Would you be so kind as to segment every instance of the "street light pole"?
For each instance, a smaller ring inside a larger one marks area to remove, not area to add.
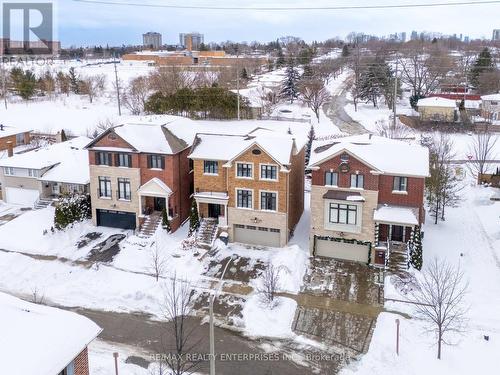
[[[222,281],[230,263],[234,260],[231,257],[226,264],[219,281],[219,285],[215,293],[210,295],[209,306],[209,313],[210,317],[209,321],[210,353],[210,375],[215,375],[215,344],[214,325],[214,321],[213,306],[215,297],[220,291],[223,285]]]
[[[399,357],[399,338],[400,324],[400,320],[398,319],[395,320],[396,326],[396,353]]]
[[[115,368],[115,375],[119,375],[118,372],[118,353],[116,352],[113,353]]]

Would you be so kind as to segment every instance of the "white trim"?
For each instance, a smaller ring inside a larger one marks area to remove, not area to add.
[[[404,195],[408,195],[408,192],[406,191],[393,190],[392,193],[393,194]]]
[[[267,163],[259,163],[259,180],[262,181],[275,182],[279,182],[279,175],[280,171],[279,168],[279,164]],[[276,179],[274,179],[262,178],[261,169],[262,166],[272,166],[276,167]]]
[[[266,212],[279,212],[279,195],[278,191],[263,190],[259,190],[259,199],[258,197],[259,202],[258,207],[259,211]],[[261,193],[264,193],[272,193],[276,194],[276,210],[272,210],[262,209],[261,202]]]
[[[255,166],[253,162],[239,161],[237,161],[233,164],[235,164],[235,177],[236,179],[253,180],[254,178],[255,172],[254,174],[255,169]],[[244,164],[251,165],[251,177],[238,176],[238,164]]]
[[[244,188],[235,187],[235,208],[239,209],[248,210],[254,210],[254,200],[255,198],[254,193],[254,189]],[[247,191],[251,191],[252,195],[251,203],[251,207],[239,207],[238,204],[238,190]]]

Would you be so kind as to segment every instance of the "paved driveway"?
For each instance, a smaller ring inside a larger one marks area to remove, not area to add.
[[[305,284],[301,294],[297,297],[300,301],[296,314],[293,328],[296,333],[311,336],[336,346],[350,350],[353,354],[367,352],[377,317],[382,309],[383,297],[383,289],[378,282],[382,277],[376,269],[354,262],[347,262],[324,258],[317,258],[312,261],[311,269],[306,277]]]

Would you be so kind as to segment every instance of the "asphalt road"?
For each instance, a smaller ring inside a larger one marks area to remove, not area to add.
[[[272,375],[276,374],[297,375],[318,374],[307,366],[302,366],[284,355],[293,353],[286,347],[286,343],[280,342],[279,350],[274,355],[279,358],[263,358],[270,353],[261,348],[260,344],[273,345],[277,344],[270,341],[260,340],[256,341],[243,337],[232,331],[215,327],[216,344],[215,344],[217,357],[216,370],[217,375]],[[165,348],[172,348],[173,338],[169,330],[170,323],[152,320],[149,316],[141,314],[118,313],[77,308],[72,310],[93,320],[103,329],[99,339],[107,341],[136,347],[152,355],[168,352]],[[187,330],[193,332],[189,342],[197,344],[190,353],[202,356],[209,354],[209,329],[208,324],[201,325],[200,319],[190,318],[187,325]],[[320,362],[321,369],[319,373],[324,374],[336,374],[339,361],[323,358],[311,357],[312,362]],[[202,363],[198,372],[208,373],[208,360]],[[252,355],[257,358],[252,360],[244,357]],[[144,358],[148,361],[152,358]],[[300,351],[298,355],[304,354]],[[316,355],[310,352],[311,356]]]

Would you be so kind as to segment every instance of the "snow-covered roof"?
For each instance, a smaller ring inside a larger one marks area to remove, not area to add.
[[[396,224],[417,225],[419,224],[416,211],[417,209],[408,207],[396,206],[384,205],[380,205],[374,212],[373,218],[375,222],[384,223]]]
[[[464,103],[464,107],[467,109],[478,109],[481,107],[482,101],[480,100],[465,100]]]
[[[169,197],[172,193],[172,190],[160,179],[155,177],[150,180],[140,187],[138,191],[138,195],[154,196],[158,197],[159,196]]]
[[[74,313],[55,308],[30,303],[0,292],[0,310],[1,314],[0,325],[0,352],[2,356],[0,363],[0,374],[51,375],[59,374],[86,346],[98,336],[101,330],[96,324],[87,318]]]
[[[258,128],[245,135],[205,134],[198,134],[189,157],[193,159],[197,159],[227,161],[231,161],[250,148],[255,145],[259,147],[278,163],[281,165],[289,165],[291,162],[291,157],[296,147],[295,139],[291,135],[275,132],[271,130],[262,128]]]
[[[368,134],[352,136],[325,141],[313,141],[309,167],[313,168],[330,159],[344,152],[347,152],[363,163],[373,168],[376,172],[392,175],[404,176],[427,177],[429,174],[429,154],[428,149],[419,145],[410,144],[406,142]]]
[[[452,108],[456,108],[457,106],[456,101],[454,100],[438,97],[429,97],[427,98],[419,99],[417,105],[417,107],[433,107]]]
[[[0,138],[2,138],[6,137],[23,133],[30,132],[33,130],[31,129],[26,127],[22,127],[14,126],[10,125],[0,124]]]
[[[23,153],[17,154],[9,158],[0,159],[0,166],[9,167],[34,169],[39,170],[47,168],[51,168],[38,179],[45,181],[49,181],[80,184],[86,184],[90,181],[89,172],[88,151],[84,148],[90,141],[88,137],[81,136],[65,142],[57,143],[34,150]]]
[[[500,101],[500,93],[496,93],[498,94],[492,94],[481,96],[481,99],[484,101]]]

